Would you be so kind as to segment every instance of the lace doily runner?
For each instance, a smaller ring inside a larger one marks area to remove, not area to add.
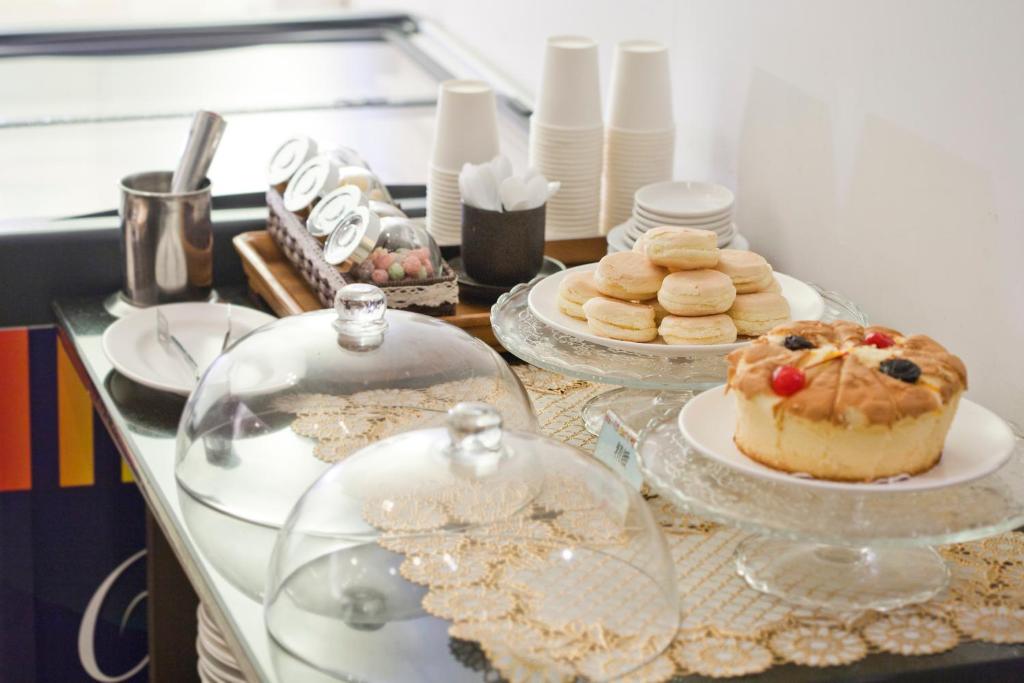
[[[953,569],[949,588],[930,602],[891,612],[820,613],[794,606],[750,588],[736,572],[732,551],[747,533],[682,514],[668,502],[652,497],[648,502],[667,539],[677,570],[681,625],[673,643],[657,658],[619,680],[657,682],[692,673],[713,677],[731,677],[759,673],[781,663],[820,667],[851,664],[876,651],[907,656],[943,653],[970,639],[992,643],[1024,643],[1024,535],[1012,532],[976,542],[945,546],[939,550]],[[572,681],[577,674],[606,672],[623,665],[615,656],[632,656],[649,642],[615,633],[579,632],[567,616],[536,601],[524,611],[524,596],[516,592],[514,580],[497,589],[494,577],[506,561],[511,575],[520,574],[520,586],[535,585],[543,564],[531,564],[531,548],[508,547],[495,564],[492,552],[475,573],[461,570],[455,586],[445,563],[451,552],[466,553],[466,547],[446,548],[430,542],[416,547],[388,542],[386,535],[381,544],[406,554],[405,577],[430,588],[422,604],[427,611],[452,622],[453,653],[466,641],[478,642],[490,663],[478,660],[474,666],[491,668],[510,682]],[[544,434],[590,451],[595,443],[579,418],[584,402],[608,388],[567,378],[530,366],[517,366],[516,371],[529,391]],[[556,519],[525,519],[521,523],[543,525],[529,534],[564,533]],[[471,653],[461,655],[468,662],[476,661]]]
[[[447,409],[467,396],[492,404],[504,415],[514,414],[510,407],[519,399],[507,392],[497,378],[482,377],[437,384],[424,389],[388,389],[370,390],[347,396],[320,394],[286,394],[275,399],[277,409],[297,415],[291,426],[294,432],[315,441],[313,455],[327,463],[339,462],[353,451],[396,433],[445,424]]]
[[[940,552],[950,564],[953,575],[949,588],[933,601],[889,613],[821,614],[799,608],[750,588],[735,570],[733,551],[747,533],[682,514],[670,504],[655,497],[648,502],[666,535],[677,568],[682,620],[678,636],[666,655],[630,676],[630,680],[656,682],[691,673],[715,677],[739,676],[761,672],[775,665],[790,663],[816,667],[850,664],[876,651],[909,656],[944,652],[970,640],[998,643],[1024,643],[1024,535],[1014,531],[980,541],[941,547]],[[595,439],[583,427],[578,413],[587,400],[609,387],[571,380],[527,365],[516,368],[533,399],[544,433],[592,451]],[[500,662],[491,662],[509,681],[532,680],[502,669]],[[456,614],[453,635],[462,635],[462,623]]]

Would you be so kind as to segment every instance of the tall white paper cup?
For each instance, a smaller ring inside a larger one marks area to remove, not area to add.
[[[609,127],[624,129],[628,131],[662,131],[673,127],[672,98],[668,50],[664,44],[652,41],[637,40],[620,42],[615,49],[608,121]]]
[[[439,87],[433,150],[431,163],[438,168],[457,173],[464,163],[480,164],[490,160],[499,154],[499,143],[496,104],[493,89],[483,81],[463,80],[449,80],[441,83]]]
[[[590,39],[580,36],[553,36],[547,39],[543,72],[534,116],[536,120],[549,125],[573,128],[590,128],[601,126],[602,122],[597,43]]]

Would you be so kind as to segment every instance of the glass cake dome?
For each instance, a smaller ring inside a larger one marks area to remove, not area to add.
[[[335,308],[284,318],[256,330],[233,344],[208,369],[186,403],[177,434],[175,471],[183,513],[191,533],[215,566],[233,583],[256,599],[261,595],[272,539],[303,492],[325,471],[357,449],[400,432],[444,423],[448,408],[465,399],[496,403],[514,427],[529,431],[538,428],[528,395],[506,362],[490,347],[454,326],[429,316],[387,309],[384,292],[370,284],[352,284],[338,292]]]
[[[400,433],[367,446],[330,468],[301,498],[278,536],[267,581],[265,618],[281,679],[307,672],[313,680],[481,680],[479,675],[461,664],[447,638],[477,642],[499,673],[512,680],[525,680],[506,667],[526,665],[572,677],[606,681],[641,667],[661,654],[674,638],[679,617],[673,565],[663,536],[641,496],[613,471],[575,447],[528,432],[504,428],[500,410],[485,403],[467,401],[450,409],[446,424]]]

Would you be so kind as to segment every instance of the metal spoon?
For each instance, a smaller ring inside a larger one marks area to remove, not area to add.
[[[172,177],[171,192],[178,194],[197,190],[208,170],[226,125],[225,120],[216,113],[202,110],[195,114],[186,145],[178,166]]]
[[[198,367],[195,361],[176,337],[170,333],[169,323],[162,310],[158,307],[156,310],[157,316],[157,327],[158,341],[166,348],[171,345],[177,352],[178,357],[188,366],[192,373],[195,381],[198,382],[199,378],[199,374]]]

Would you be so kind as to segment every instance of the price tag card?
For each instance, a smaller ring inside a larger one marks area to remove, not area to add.
[[[639,469],[636,450],[637,434],[629,427],[612,411],[608,411],[605,415],[604,421],[598,438],[594,453],[595,457],[622,476],[633,488],[639,491],[643,483],[643,476]]]

